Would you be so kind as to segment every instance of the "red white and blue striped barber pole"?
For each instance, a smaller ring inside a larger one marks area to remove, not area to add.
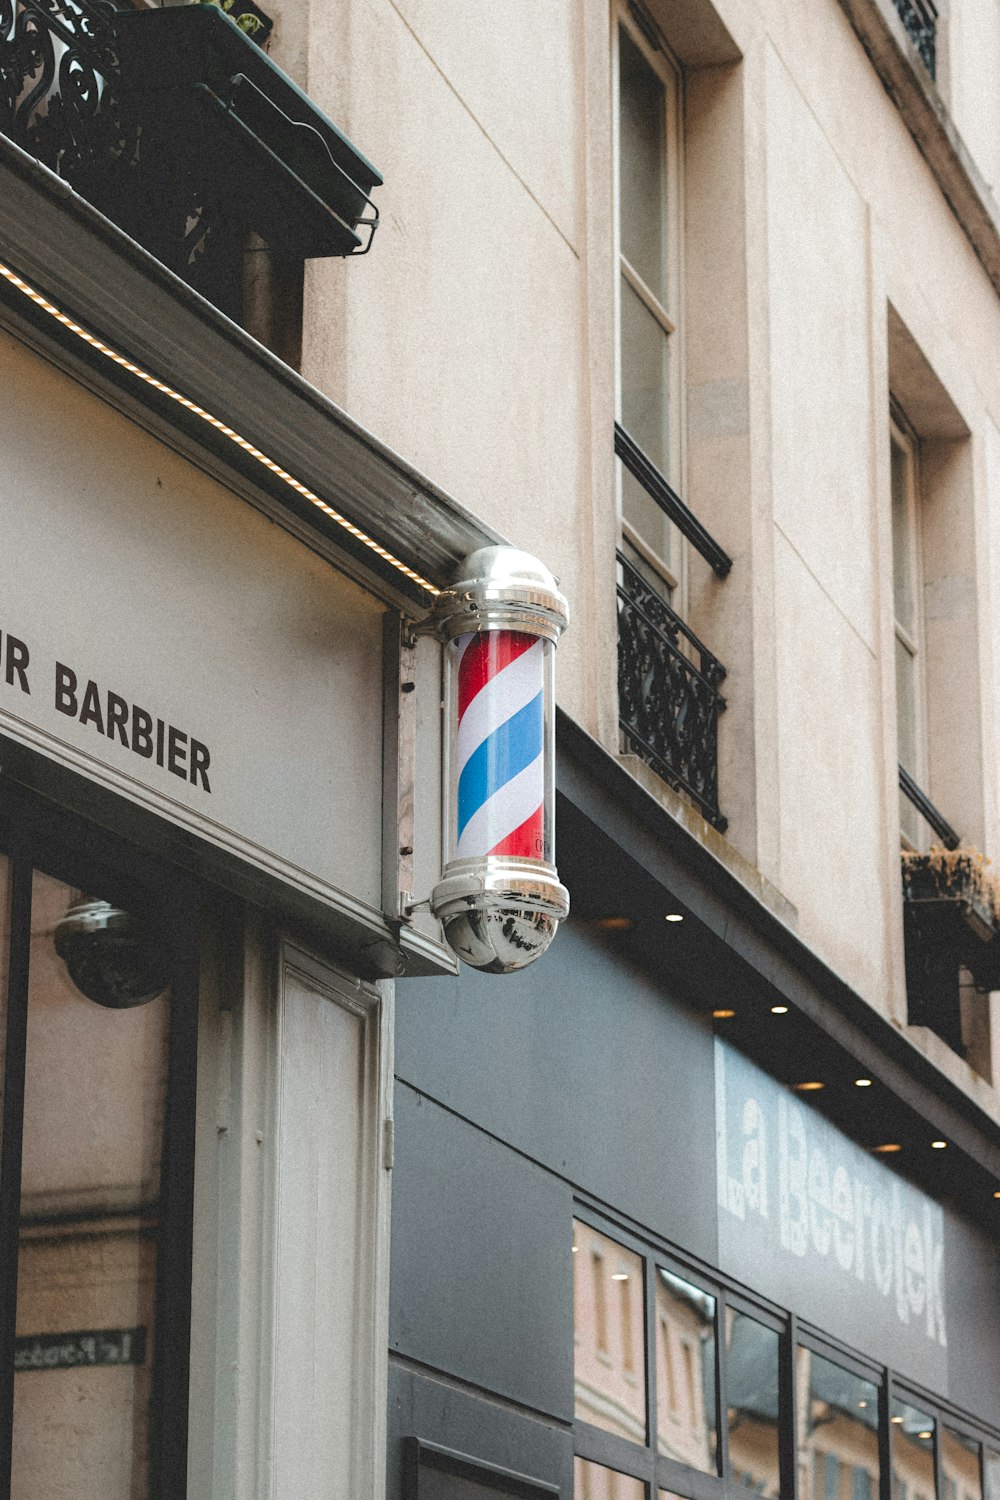
[[[546,949],[569,908],[568,891],[560,884],[554,861],[554,663],[556,642],[568,623],[568,607],[551,572],[530,555],[506,546],[478,550],[463,565],[462,578],[441,600],[438,625],[446,642],[446,709],[449,737],[449,763],[446,792],[447,864],[430,900],[453,950],[468,964],[497,974],[523,968]]]

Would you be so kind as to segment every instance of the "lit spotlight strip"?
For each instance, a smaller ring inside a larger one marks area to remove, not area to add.
[[[292,489],[320,510],[332,521],[386,563],[433,596],[438,596],[441,591],[382,546],[245,438],[219,419],[106,344],[67,315],[7,266],[0,261],[0,276],[53,318],[95,350],[139,380],[175,402],[219,432]]]

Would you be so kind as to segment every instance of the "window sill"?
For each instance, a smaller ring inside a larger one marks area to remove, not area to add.
[[[924,66],[890,0],[838,0],[889,95],[894,100],[907,127],[995,287],[1000,293],[1000,209],[951,119],[947,106]]]

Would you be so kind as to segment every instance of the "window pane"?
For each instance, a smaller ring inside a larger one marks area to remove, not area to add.
[[[912,635],[916,635],[916,618],[913,569],[914,536],[911,500],[912,462],[910,452],[893,436],[891,440],[891,480],[895,619]]]
[[[704,1473],[717,1473],[717,1433],[715,1391],[715,1298],[662,1268],[657,1272],[656,1293],[657,1451]]]
[[[668,338],[661,326],[623,278],[621,288],[622,345],[621,350],[622,424],[657,469],[666,477],[668,462]],[[621,466],[623,516],[658,557],[671,567],[670,526],[663,511],[626,468]]]
[[[574,1271],[574,1349],[575,1415],[582,1420],[639,1443],[646,1442],[645,1317],[643,1259],[586,1225],[575,1221],[573,1253]]]
[[[871,1500],[879,1494],[878,1417],[878,1390],[876,1385],[800,1346],[796,1353],[796,1386],[806,1404],[801,1425],[798,1461],[801,1500]],[[807,1485],[812,1484],[812,1494],[805,1493]]]
[[[666,99],[664,86],[624,29],[620,30],[620,101],[619,150],[621,251],[658,298],[665,301],[664,233],[665,229],[665,119]]]
[[[935,1420],[925,1412],[898,1400],[893,1400],[891,1414],[892,1464],[892,1500],[935,1500],[934,1432]]]
[[[918,773],[917,754],[917,660],[904,643],[897,637],[895,643],[895,661],[897,713],[898,752],[900,762],[914,775]]]
[[[55,947],[56,928],[80,893],[38,874],[33,882],[21,1188],[12,1494],[20,1500],[44,1494],[49,1500],[99,1494],[103,1500],[143,1500],[148,1493],[150,1404],[161,1149],[165,1105],[169,1000],[166,993],[131,1009],[110,1008],[87,998],[76,986]]]
[[[7,1021],[6,1013],[11,889],[9,859],[4,855],[0,855],[0,1134],[2,1134],[5,1056]]]
[[[726,1390],[730,1476],[768,1496],[777,1496],[779,1489],[779,1455],[778,1432],[779,1400],[779,1335],[746,1314],[728,1308],[726,1316],[727,1338]]]
[[[984,1451],[984,1494],[985,1500],[1000,1500],[1000,1452],[987,1447]]]
[[[665,475],[668,463],[667,424],[668,400],[668,336],[659,322],[623,277],[621,281],[621,344],[622,424],[656,467]]]
[[[983,1500],[980,1464],[980,1443],[942,1425],[940,1432],[942,1472],[946,1495],[953,1495],[955,1500]]]
[[[574,1500],[646,1500],[646,1488],[643,1481],[577,1457],[574,1460]]]

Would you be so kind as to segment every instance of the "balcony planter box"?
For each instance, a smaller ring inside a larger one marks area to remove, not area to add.
[[[982,855],[971,849],[936,850],[924,855],[904,853],[902,867],[907,965],[909,971],[915,961],[925,971],[930,963],[949,959],[956,967],[960,963],[970,971],[978,988],[985,990],[1000,988],[1000,916],[997,898],[997,884]]]
[[[119,12],[113,22],[120,69],[120,90],[143,130],[143,158],[162,152],[186,165],[191,177],[237,212],[245,227],[256,230],[274,250],[304,259],[362,252],[368,248],[378,217],[369,195],[383,180],[375,167],[233,20],[214,4]]]

